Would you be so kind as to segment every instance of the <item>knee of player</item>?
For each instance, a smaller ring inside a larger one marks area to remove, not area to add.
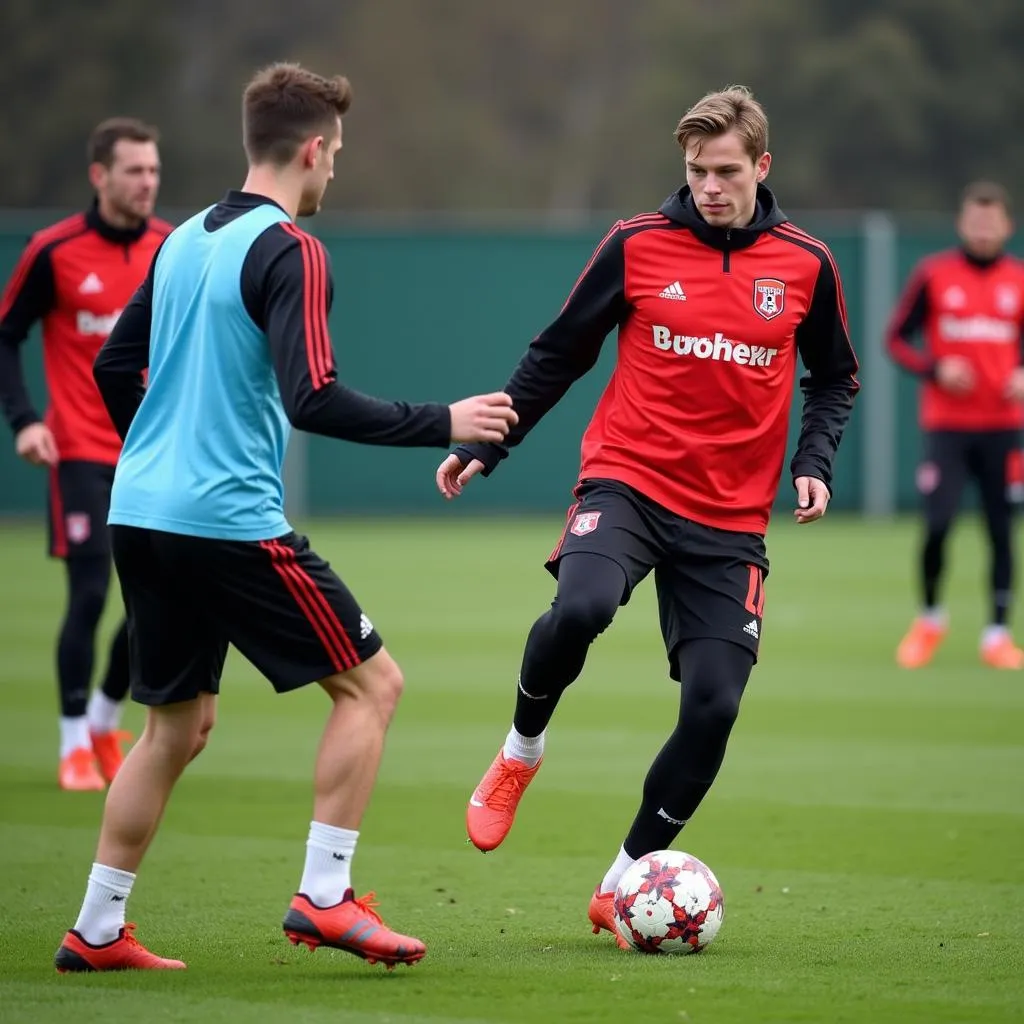
[[[323,680],[321,684],[336,702],[342,699],[366,700],[372,702],[385,722],[389,721],[395,710],[404,688],[403,675],[398,665],[386,650],[382,649],[354,669]]]
[[[212,718],[205,719],[200,723],[195,736],[193,751],[191,757],[194,758],[205,749],[209,741],[210,735],[215,723],[216,722]]]
[[[617,594],[614,599],[607,595],[599,592],[582,591],[566,595],[560,595],[554,609],[557,627],[567,633],[584,635],[594,637],[603,632],[611,623],[619,606]]]
[[[205,745],[205,738],[199,746],[199,733],[196,727],[185,721],[170,726],[163,724],[155,726],[148,724],[144,737],[145,741],[156,751],[157,758],[166,765],[175,766],[180,772]]]
[[[69,606],[69,611],[80,620],[96,624],[101,619],[106,601],[107,591],[106,585],[100,582],[90,580],[74,587],[70,595]]]
[[[404,679],[402,671],[396,662],[382,650],[384,657],[376,667],[371,683],[371,694],[381,711],[383,717],[388,721],[393,715],[404,690]]]
[[[702,728],[709,729],[732,726],[738,716],[742,689],[712,672],[706,672],[692,676],[686,683],[687,688],[686,701],[691,713],[698,717]]]

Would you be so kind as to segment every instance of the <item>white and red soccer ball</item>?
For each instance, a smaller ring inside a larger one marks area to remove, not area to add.
[[[724,916],[724,902],[722,890],[714,874],[702,861],[685,852],[670,850],[651,852],[635,862],[623,875],[616,889],[614,905],[616,925],[621,936],[635,949],[642,952],[686,954],[701,950],[714,939],[721,927]]]

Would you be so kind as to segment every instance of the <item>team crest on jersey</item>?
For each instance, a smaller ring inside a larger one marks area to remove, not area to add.
[[[602,512],[586,512],[584,513],[579,513],[575,518],[570,529],[571,533],[577,536],[583,536],[596,530]]]
[[[756,312],[766,320],[770,320],[781,314],[784,310],[785,292],[785,283],[779,279],[759,278],[754,281],[753,290],[753,304]]]
[[[996,303],[1000,314],[1007,316],[1013,316],[1018,312],[1020,305],[1020,298],[1017,289],[1010,285],[1002,285],[997,289],[996,296]]]
[[[943,304],[948,308],[953,309],[959,309],[964,307],[967,301],[966,293],[963,288],[957,285],[952,285],[945,290],[942,297]]]
[[[86,513],[68,513],[65,518],[66,533],[69,541],[75,544],[82,544],[89,538],[91,531],[91,523],[90,516]]]

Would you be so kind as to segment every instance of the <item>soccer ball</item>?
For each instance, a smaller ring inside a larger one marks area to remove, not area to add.
[[[635,862],[623,875],[616,889],[614,904],[615,922],[620,935],[635,949],[642,952],[687,954],[701,950],[711,942],[720,930],[724,916],[724,902],[722,890],[712,871],[702,862],[688,853],[672,850],[651,852]]]

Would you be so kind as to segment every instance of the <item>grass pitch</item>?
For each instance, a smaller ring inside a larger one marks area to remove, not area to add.
[[[326,700],[313,689],[278,699],[235,652],[229,656],[218,723],[208,750],[186,773],[133,893],[128,912],[147,946],[189,962],[188,972],[58,977],[51,960],[64,929],[75,920],[92,856],[103,795],[60,793],[55,784],[57,738],[52,646],[63,586],[60,566],[43,560],[40,529],[0,525],[0,1022],[218,1021],[388,1022],[708,1022],[998,1022],[1024,1020],[1024,677],[981,668],[975,648],[984,613],[985,556],[977,524],[965,520],[955,538],[949,594],[953,631],[932,668],[908,675],[893,667],[892,652],[913,608],[911,570],[916,533],[911,523],[871,524],[834,517],[810,528],[773,527],[763,645],[720,778],[676,845],[706,860],[723,884],[727,915],[717,942],[696,957],[654,958],[619,952],[610,937],[590,935],[586,904],[633,816],[644,772],[674,721],[677,695],[667,676],[650,584],[644,586],[597,644],[581,680],[567,693],[549,735],[548,757],[503,848],[485,857],[464,842],[464,803],[508,729],[522,640],[553,591],[540,564],[562,526],[557,515],[546,521],[311,523],[307,533],[350,585],[405,670],[407,685],[353,866],[356,887],[377,890],[385,920],[426,940],[429,955],[418,967],[388,974],[345,954],[292,948],[280,932],[280,920],[300,876],[311,803],[309,777]],[[132,707],[125,724],[137,731],[142,714]],[[118,611],[114,600],[104,621],[108,634]]]

